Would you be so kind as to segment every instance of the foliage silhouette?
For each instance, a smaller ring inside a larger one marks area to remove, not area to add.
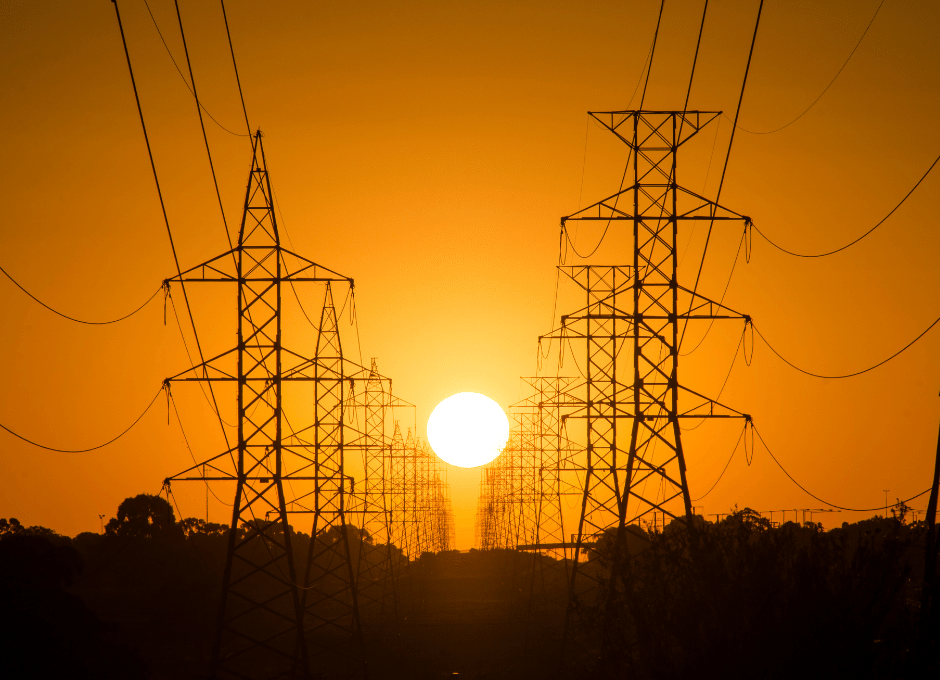
[[[126,499],[120,504],[116,518],[112,518],[105,527],[106,534],[115,536],[152,539],[160,537],[165,538],[178,535],[181,529],[176,523],[171,505],[161,497],[147,494],[140,494],[135,497]]]
[[[647,549],[631,550],[610,601],[597,604],[587,615],[587,632],[601,642],[605,653],[595,669],[598,677],[673,678],[718,674],[724,678],[891,677],[914,664],[908,651],[917,620],[912,578],[919,554],[916,546],[923,537],[922,527],[902,523],[903,511],[894,519],[874,518],[825,533],[818,524],[787,523],[777,529],[752,509],[736,511],[716,524],[697,521],[697,544],[681,522],[668,525],[664,531],[647,533]],[[609,540],[598,546],[609,561],[614,543]]]
[[[625,565],[609,602],[585,597],[565,666],[558,666],[570,563],[513,550],[427,553],[413,560],[352,524],[346,527],[354,564],[371,564],[390,552],[398,584],[397,615],[391,619],[377,607],[363,609],[372,678],[445,677],[452,673],[496,679],[540,677],[662,679],[685,677],[758,678],[822,677],[893,678],[937,676],[938,659],[916,645],[918,590],[923,577],[923,522],[909,523],[909,509],[898,504],[888,518],[878,516],[829,531],[814,523],[774,525],[751,509],[737,510],[716,524],[697,517],[695,543],[682,523],[675,522],[656,532],[630,526],[623,545]],[[142,677],[145,672],[153,679],[205,676],[216,623],[230,527],[195,518],[177,519],[164,499],[140,494],[122,502],[104,534],[83,533],[71,540],[43,527],[24,527],[19,521],[0,519],[1,659],[29,658],[32,664],[7,677]],[[338,527],[314,538],[288,525],[298,577],[302,579],[312,539],[327,547],[342,538]],[[606,579],[616,541],[608,533],[593,546],[595,576]],[[236,528],[239,538],[261,528],[271,541],[282,528],[261,521]],[[362,570],[360,589],[375,584],[381,572]],[[927,641],[936,644],[937,630],[930,629]],[[256,541],[254,550],[266,551],[265,541]]]
[[[125,645],[117,644],[108,639],[106,627],[79,597],[66,591],[83,569],[83,563],[77,551],[66,542],[55,542],[45,535],[52,530],[8,529],[19,524],[11,520],[0,538],[0,669],[5,678],[51,678],[108,679],[145,677],[145,666],[138,656]]]

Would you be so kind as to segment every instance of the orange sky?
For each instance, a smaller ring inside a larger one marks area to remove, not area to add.
[[[620,179],[625,147],[586,120],[586,110],[627,109],[651,41],[659,4],[655,0],[597,3],[313,3],[229,1],[226,5],[251,123],[263,129],[272,178],[294,250],[355,279],[362,357],[376,356],[399,395],[416,404],[419,432],[438,401],[460,390],[486,393],[505,407],[524,396],[519,377],[536,372],[536,337],[550,329],[560,218],[614,191]],[[0,1],[0,183],[5,211],[0,237],[0,264],[40,299],[66,313],[89,319],[114,318],[136,307],[174,272],[111,3]],[[797,122],[774,135],[737,134],[720,202],[748,216],[786,247],[810,252],[835,248],[864,232],[900,201],[939,153],[940,5],[888,1],[847,67],[818,104]],[[779,459],[809,489],[835,503],[864,508],[919,492],[929,485],[940,409],[940,329],[896,360],[857,379],[824,382],[795,373],[758,343],[750,368],[738,359],[721,401],[752,415]],[[725,302],[752,317],[781,353],[808,370],[832,374],[866,367],[898,350],[937,317],[940,306],[936,206],[940,177],[934,174],[881,229],[844,253],[819,260],[795,260],[756,238],[750,263],[739,262]],[[79,449],[111,438],[138,415],[167,377],[187,367],[178,332],[157,302],[121,325],[88,328],[55,317],[0,278],[1,423],[48,445]],[[189,456],[162,400],[129,435],[107,448],[88,454],[51,454],[0,433],[0,515],[70,533],[93,529],[128,495],[159,490],[162,479],[188,466]],[[177,247],[184,268],[222,252],[225,242],[194,103],[162,45],[142,1],[123,0],[122,15]],[[819,95],[852,50],[879,2],[766,2],[739,123],[763,131],[791,121]],[[734,114],[758,2],[711,1],[690,107]],[[219,5],[183,0],[182,12],[201,101],[230,130],[245,132]],[[698,2],[667,2],[646,101],[646,108],[681,109],[701,11]],[[761,509],[821,507],[788,481],[759,446],[750,467],[739,452],[718,487],[703,502],[706,515],[745,505]],[[206,120],[228,222],[239,221],[250,146]],[[738,428],[706,425],[685,439],[692,496],[703,493],[719,474],[737,437]],[[717,329],[680,367],[683,382],[709,395],[721,387],[740,331]],[[198,392],[176,395],[197,458],[208,458],[222,447],[211,414]],[[713,197],[730,130],[727,120],[703,132],[683,183],[701,189],[712,143],[716,150],[705,193]],[[471,547],[479,472],[450,468],[459,548]],[[200,333],[211,347],[232,342],[231,300],[207,294],[194,299]],[[700,290],[719,298],[741,235],[715,230]],[[172,2],[150,0],[155,16],[180,67],[186,67]],[[627,263],[630,244],[614,234],[592,262]],[[185,515],[205,513],[204,495],[196,489],[176,489]],[[680,277],[690,285],[705,234],[695,233]],[[346,325],[345,347],[358,358],[355,333]],[[211,518],[226,522],[226,508],[211,501]],[[588,250],[598,235],[585,228],[578,240]],[[823,519],[829,525],[860,516],[844,513]]]

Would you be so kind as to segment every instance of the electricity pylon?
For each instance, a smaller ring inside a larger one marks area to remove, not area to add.
[[[391,381],[383,378],[378,372],[377,361],[374,357],[363,394],[365,415],[363,448],[363,461],[364,477],[360,502],[355,511],[361,518],[359,525],[363,532],[363,541],[356,559],[359,603],[364,623],[380,624],[397,617],[397,606],[395,584],[396,557],[390,535],[391,513],[389,498],[391,470],[387,466],[389,458],[387,453],[390,443],[386,441],[385,430],[387,415],[393,406],[400,405],[391,394]]]
[[[253,153],[238,244],[232,249],[169,280],[182,285],[207,282],[236,284],[237,292],[237,345],[174,377],[169,381],[234,383],[237,390],[237,442],[233,447],[169,479],[235,482],[235,489],[216,638],[213,648],[211,673],[213,678],[310,677],[312,663],[322,670],[320,652],[336,651],[362,659],[361,634],[356,601],[356,582],[346,515],[355,480],[345,471],[346,429],[344,418],[346,384],[368,381],[370,371],[343,358],[332,298],[332,285],[354,286],[352,280],[281,247],[260,131],[253,136]],[[285,347],[282,336],[282,288],[302,283],[319,283],[326,288],[314,358]],[[283,411],[287,389],[314,386],[314,423],[294,429]],[[298,565],[298,539],[288,521],[289,511],[314,514],[306,565]]]
[[[575,491],[566,486],[563,474],[573,450],[566,434],[566,418],[576,400],[573,392],[581,382],[577,378],[557,376],[539,376],[522,379],[533,392],[513,408],[527,411],[531,417],[536,453],[533,473],[533,495],[526,511],[534,517],[530,543],[522,542],[516,546],[516,550],[532,552],[533,556],[527,602],[527,626],[554,615],[559,606],[564,606],[568,576],[568,554],[572,544],[565,539],[562,497]]]
[[[576,399],[573,392],[579,384],[578,379],[571,377],[536,376],[522,379],[533,392],[513,407],[518,411],[526,411],[531,415],[534,440],[533,444],[537,454],[534,461],[535,469],[533,507],[525,510],[533,516],[532,542],[519,544],[516,549],[534,551],[544,556],[565,559],[570,544],[565,543],[561,498],[565,492],[562,474],[571,453],[571,445],[565,433],[565,421]]]
[[[624,562],[627,526],[655,512],[694,526],[679,422],[689,418],[750,418],[681,385],[679,378],[680,324],[695,320],[748,318],[678,283],[676,246],[679,224],[697,221],[750,223],[748,218],[677,185],[678,150],[721,113],[689,111],[616,111],[588,113],[629,147],[628,172],[632,177],[628,187],[561,220],[563,231],[568,222],[590,220],[632,226],[632,263],[620,266],[576,266],[559,268],[586,293],[583,308],[561,317],[561,326],[548,335],[565,343],[583,343],[584,404],[567,415],[569,434],[574,420],[584,423],[576,441],[584,448],[578,464],[567,468],[578,473],[583,491],[569,583],[566,635],[581,607],[594,601],[609,613],[618,596],[618,583]],[[601,568],[600,555],[609,560],[609,569]]]

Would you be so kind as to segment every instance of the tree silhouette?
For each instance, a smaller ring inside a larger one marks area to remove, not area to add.
[[[140,494],[132,498],[127,498],[120,504],[116,518],[112,518],[105,527],[106,534],[116,536],[151,539],[159,537],[167,537],[181,535],[181,528],[176,524],[172,508],[167,501],[160,497],[147,494]]]

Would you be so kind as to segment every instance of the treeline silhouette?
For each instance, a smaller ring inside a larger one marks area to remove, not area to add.
[[[611,601],[584,595],[568,640],[561,641],[567,593],[565,562],[515,551],[479,551],[426,554],[411,562],[394,549],[398,582],[397,615],[368,631],[370,678],[444,678],[456,673],[471,678],[585,677],[598,678],[807,678],[822,677],[891,678],[939,676],[935,629],[918,638],[919,587],[923,577],[923,522],[910,522],[903,504],[888,517],[876,517],[828,531],[815,523],[774,525],[751,510],[736,510],[716,524],[700,519],[691,533],[680,522],[652,532],[631,526],[624,545],[624,564]],[[190,517],[177,522],[171,506],[161,497],[141,495],[124,500],[102,534],[84,533],[70,539],[47,529],[0,518],[0,675],[7,677],[120,678],[205,677],[208,671],[227,547],[228,526]],[[616,543],[611,533],[595,544],[597,577],[605,580]],[[311,536],[291,528],[298,572],[302,574]],[[349,527],[354,552],[386,549],[358,528]],[[337,541],[337,531],[316,540]]]
[[[779,527],[750,509],[736,511],[715,524],[700,518],[691,532],[681,523],[670,524],[661,532],[646,533],[634,527],[622,548],[628,556],[610,600],[586,609],[582,635],[597,642],[585,648],[599,653],[596,676],[664,679],[707,676],[727,678],[856,678],[940,677],[940,662],[929,640],[917,640],[926,529],[923,522],[908,523],[908,508],[900,503],[888,519],[880,516],[825,531],[820,524],[788,522]],[[601,564],[609,564],[616,546],[610,535],[596,545]]]

